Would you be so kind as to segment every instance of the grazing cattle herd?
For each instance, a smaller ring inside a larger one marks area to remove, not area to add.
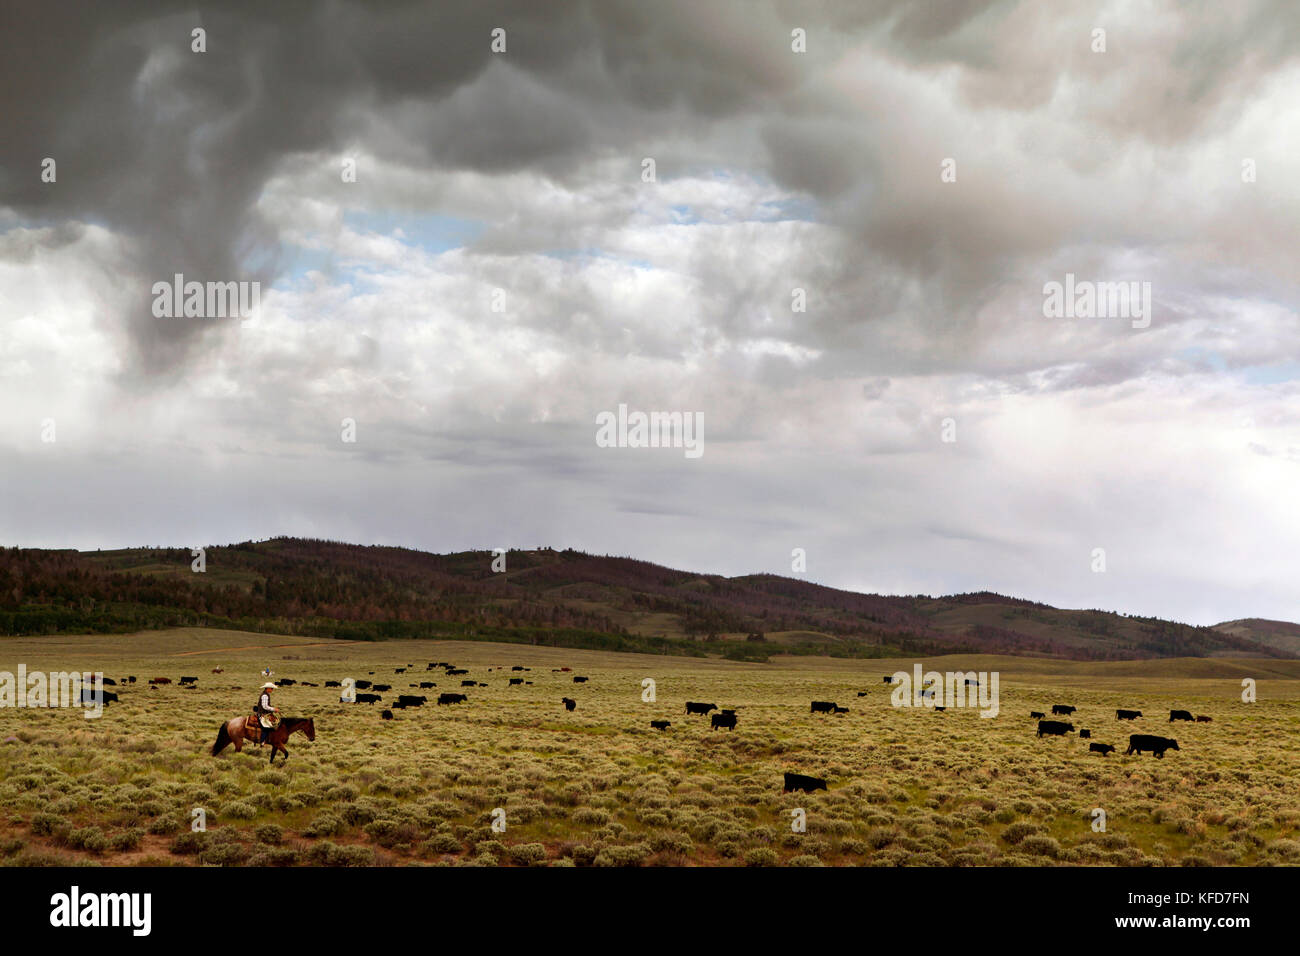
[[[736,708],[721,708],[714,702],[685,701],[685,713],[689,716],[710,716],[710,729],[735,731],[739,724]],[[391,685],[362,680],[347,681],[325,680],[324,687],[344,688],[347,683],[361,692],[338,698],[343,703],[374,704],[382,702]],[[1181,749],[1177,740],[1157,735],[1137,733],[1130,735],[1125,755],[1149,753],[1161,760],[1168,751]],[[1029,717],[1036,721],[1036,737],[1062,737],[1075,731],[1074,723],[1047,718],[1046,711],[1032,710]],[[784,792],[828,790],[824,779],[793,772],[784,772]],[[399,693],[380,714],[382,721],[394,721],[396,711],[422,707],[429,701],[427,696]],[[1092,729],[1083,728],[1078,731],[1079,740],[1089,740],[1088,752],[1105,757],[1117,751],[1116,745],[1092,740]],[[809,715],[847,715],[850,709],[828,700],[812,700]],[[1184,709],[1170,709],[1168,722],[1211,723],[1209,716],[1197,716]],[[436,699],[437,706],[469,703],[467,694],[443,692]],[[429,662],[426,671],[442,668],[446,675],[466,675],[470,670],[445,662]],[[1049,707],[1052,717],[1070,717],[1079,713],[1076,705],[1056,703]],[[1135,721],[1143,718],[1142,711],[1134,709],[1116,709],[1116,721]],[[178,686],[187,689],[197,688],[198,676],[187,675],[178,678]],[[653,719],[648,724],[654,730],[666,733],[672,725],[668,719]],[[171,684],[170,677],[153,677],[148,682],[151,690]],[[126,676],[119,681],[106,678],[104,684],[110,686],[135,684],[136,676]],[[578,700],[563,695],[559,700],[567,712],[576,711]],[[430,690],[438,687],[436,682],[427,680],[409,684],[412,689]],[[534,683],[518,676],[508,677],[508,687],[530,686]],[[472,678],[461,681],[461,687],[487,687],[485,683]],[[274,682],[278,687],[292,687],[300,682],[282,677]],[[117,693],[103,692],[104,704],[118,702]],[[588,684],[587,676],[573,676],[573,684]],[[509,669],[514,674],[531,670],[516,664]],[[83,690],[83,701],[93,702],[93,691]],[[561,674],[571,672],[571,667],[553,668],[552,673]],[[870,691],[857,691],[858,699],[870,696]],[[936,712],[946,711],[943,706],[930,706]],[[393,671],[399,675],[415,665]],[[932,699],[935,691],[920,691]],[[302,687],[319,686],[303,680]],[[891,677],[882,682],[892,684]]]
[[[685,701],[685,714],[710,717],[710,729],[736,730],[738,724],[736,709],[718,708],[714,702]],[[1151,735],[1131,734],[1127,754],[1151,753],[1161,759],[1167,750],[1180,750],[1177,740]],[[1031,719],[1037,720],[1036,737],[1066,736],[1076,731],[1074,724],[1064,721],[1047,719],[1046,711],[1030,711]],[[806,792],[826,788],[825,780],[788,771],[785,775],[785,792],[800,790]],[[810,704],[810,714],[846,715],[850,708],[839,706],[835,701],[813,700]],[[1115,745],[1092,741],[1092,729],[1083,728],[1078,731],[1080,740],[1089,740],[1089,752],[1106,756],[1116,751]],[[1076,705],[1057,703],[1050,706],[1052,716],[1073,716],[1079,711]],[[1210,717],[1195,717],[1187,710],[1170,710],[1170,722],[1180,720],[1210,722]],[[442,693],[437,700],[438,704],[466,703],[468,698],[463,694]],[[1130,721],[1143,718],[1140,710],[1116,709],[1116,719]],[[428,663],[428,671],[440,666],[449,674],[463,674],[469,671],[444,662]],[[400,695],[393,708],[422,705],[424,699]],[[664,719],[650,720],[650,727],[661,732],[668,730],[672,723]],[[573,712],[577,706],[575,698],[564,696],[560,700],[566,711]],[[356,695],[357,702],[370,702],[380,699],[375,695]],[[525,682],[521,677],[509,677],[508,686],[522,686]],[[922,697],[935,700],[936,690],[921,690]],[[482,682],[466,679],[461,686],[488,686]],[[585,676],[574,676],[573,683],[586,683],[590,679]],[[571,668],[552,668],[552,673],[569,673]],[[381,716],[386,720],[393,719],[392,710],[385,710]],[[870,697],[870,691],[857,691],[857,698]],[[510,668],[511,672],[527,671],[523,666],[515,665]],[[436,687],[433,682],[421,682],[420,688]],[[932,711],[943,712],[947,709],[942,706],[931,706]],[[892,685],[892,678],[888,676],[881,682]],[[326,682],[330,686],[338,686],[338,682]],[[968,679],[967,685],[978,685]]]
[[[1129,739],[1129,746],[1124,754],[1151,752],[1157,758],[1162,758],[1167,750],[1181,750],[1176,740],[1160,736],[1141,734],[1132,734]],[[1037,736],[1062,736],[1075,730],[1074,726],[1068,723],[1044,719],[1045,713],[1038,711],[1030,711],[1030,719],[1038,719]],[[1170,709],[1169,722],[1184,721],[1203,723],[1213,722],[1210,716],[1193,716],[1188,710]],[[1116,709],[1116,720],[1135,720],[1143,716],[1140,710]],[[1113,745],[1091,742],[1088,750],[1105,756],[1117,749]],[[1067,715],[1075,713],[1077,708],[1070,705],[1056,704],[1051,707],[1053,715]],[[1079,739],[1090,739],[1092,732],[1088,729],[1080,729]]]

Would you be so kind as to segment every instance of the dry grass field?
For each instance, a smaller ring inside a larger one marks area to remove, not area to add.
[[[985,720],[975,710],[894,708],[880,678],[913,662],[794,658],[759,664],[458,642],[321,643],[245,633],[182,629],[120,637],[44,637],[0,642],[0,671],[103,670],[110,678],[139,677],[97,721],[74,709],[0,709],[0,859],[10,865],[99,864],[408,865],[921,865],[1274,865],[1300,862],[1300,661],[1226,659],[1093,663],[967,656],[927,659],[925,670],[1000,672],[1000,716]],[[290,738],[288,763],[268,767],[265,750],[209,755],[220,722],[250,710],[267,664],[276,676],[323,685],[279,689],[274,698],[285,714],[315,718],[317,739]],[[383,705],[343,704],[325,682],[348,676],[391,684],[397,692],[429,695],[429,705],[380,720]],[[1038,739],[1029,712],[1060,702],[1078,706],[1072,723],[1119,750],[1103,758],[1075,734]],[[460,680],[425,668],[430,661],[452,661],[488,687],[465,688],[468,704],[434,706],[438,691],[461,691]],[[1130,732],[1176,737],[1182,748],[1163,757],[1122,755]],[[736,730],[711,730],[709,719],[682,713],[688,699],[737,710]],[[828,792],[783,794],[783,770],[824,777]],[[148,677],[198,675],[198,690],[146,687]],[[850,707],[846,716],[811,715],[814,698]],[[1212,717],[1211,723],[1168,723],[1172,707]],[[1258,681],[1258,702],[1241,702],[1243,677]],[[1114,710],[1142,709],[1143,720],[1119,723]],[[206,832],[190,830],[195,807],[206,812]],[[656,681],[656,702],[642,701],[644,678]],[[806,832],[791,831],[795,808],[806,812]],[[1092,829],[1095,808],[1106,811],[1105,832]],[[505,832],[492,829],[496,808],[504,809]],[[439,683],[433,692],[409,688],[423,679]],[[671,720],[668,731],[652,730],[652,719]],[[562,696],[578,700],[574,713],[564,711]],[[510,675],[535,682],[508,688]]]

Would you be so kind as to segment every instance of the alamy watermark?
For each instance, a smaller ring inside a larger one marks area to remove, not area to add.
[[[175,273],[172,282],[160,281],[153,283],[151,290],[154,297],[151,313],[158,318],[204,318],[208,319],[237,317],[250,320],[260,307],[260,281],[202,282],[185,280],[183,273]]]
[[[696,412],[628,411],[627,404],[619,403],[617,412],[603,411],[596,415],[596,443],[598,447],[643,448],[684,448],[685,457],[692,459],[701,457],[703,453],[703,412]]]
[[[102,672],[56,672],[28,671],[25,664],[20,664],[17,675],[7,671],[0,671],[0,708],[25,708],[76,707],[85,709],[84,719],[93,719],[101,717],[106,699]]]
[[[1074,273],[1066,273],[1065,282],[1048,281],[1043,287],[1043,316],[1050,318],[1132,318],[1132,327],[1136,329],[1149,328],[1151,320],[1151,283],[1147,281],[1094,282],[1090,281],[1077,281]]]
[[[891,694],[891,705],[895,707],[977,707],[982,718],[996,717],[999,712],[999,672],[922,672],[922,667],[918,662],[910,675],[902,670],[893,674],[894,689]]]

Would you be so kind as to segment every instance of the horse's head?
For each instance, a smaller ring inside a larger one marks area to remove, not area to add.
[[[314,742],[315,738],[314,719],[309,718],[305,722],[304,732],[308,740]]]

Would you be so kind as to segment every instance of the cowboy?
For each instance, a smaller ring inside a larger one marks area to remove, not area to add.
[[[262,729],[259,736],[259,747],[264,742],[268,733],[278,722],[278,709],[271,704],[270,693],[276,689],[276,685],[269,682],[263,685],[259,699],[254,708],[254,715]]]

